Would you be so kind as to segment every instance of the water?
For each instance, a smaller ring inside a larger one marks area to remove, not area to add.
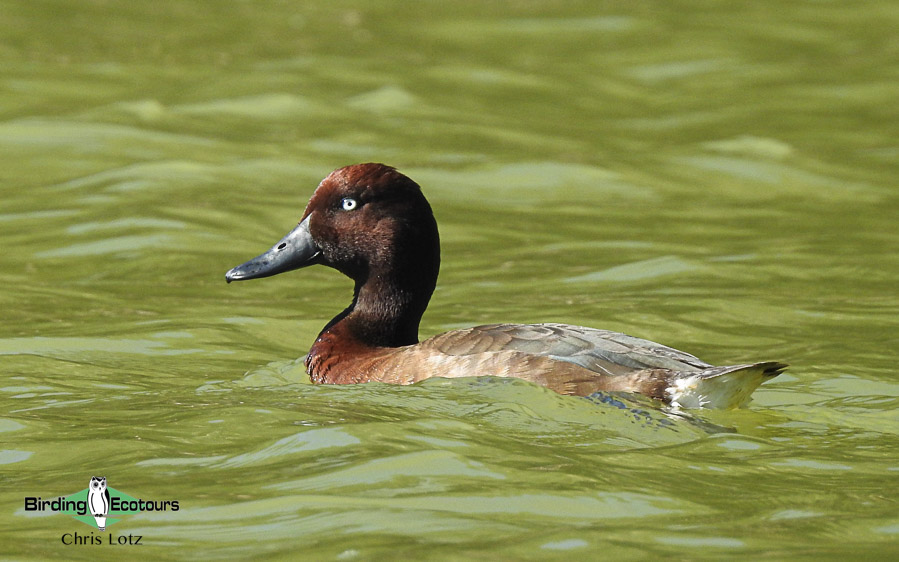
[[[892,558],[899,555],[897,325],[897,272],[896,10],[892,2],[758,2],[744,6],[685,1],[655,5],[506,3],[82,2],[7,1],[0,4],[0,310],[1,551],[13,559],[143,556],[159,558],[453,559],[690,558]],[[444,244],[441,279],[422,327],[423,336],[478,323],[556,321],[613,329],[673,345],[716,363],[770,359],[789,362],[792,369],[759,390],[748,409],[670,418],[645,399],[563,397],[516,380],[432,380],[416,386],[309,386],[299,361],[319,330],[350,299],[350,281],[322,267],[237,285],[224,284],[224,271],[267,248],[294,225],[314,186],[330,169],[360,161],[390,162],[421,183],[435,210]],[[110,486],[136,498],[179,501],[180,510],[125,515],[104,534],[63,514],[25,512],[23,497],[56,498],[85,488],[92,475],[106,475]],[[63,545],[63,537],[75,533],[96,538],[143,536],[139,546]]]

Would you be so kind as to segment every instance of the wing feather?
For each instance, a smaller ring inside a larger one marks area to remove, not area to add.
[[[514,351],[548,358],[573,364],[604,375],[623,375],[646,369],[662,369],[684,372],[700,371],[712,366],[692,355],[651,341],[616,332],[563,324],[546,323],[542,324],[499,324],[479,326],[445,333],[422,342],[422,346],[429,347],[451,356],[465,356],[493,352]]]

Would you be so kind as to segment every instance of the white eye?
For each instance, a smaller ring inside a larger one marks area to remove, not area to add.
[[[343,198],[341,202],[341,208],[346,211],[352,211],[357,207],[357,203],[355,199],[351,198]]]

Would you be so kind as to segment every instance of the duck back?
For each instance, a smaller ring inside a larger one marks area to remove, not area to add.
[[[314,346],[308,363],[314,382],[342,384],[369,381],[409,384],[433,377],[455,378],[477,376],[515,377],[530,381],[566,395],[586,396],[597,392],[627,392],[643,394],[663,401],[676,407],[695,408],[733,408],[745,405],[753,392],[762,382],[780,373],[787,365],[771,362],[724,366],[713,366],[687,353],[647,340],[612,331],[553,323],[549,324],[493,324],[446,332],[414,345],[392,348],[345,348],[339,340],[325,348]]]
[[[612,331],[555,323],[538,324],[493,324],[444,333],[422,342],[420,346],[450,357],[478,357],[487,365],[492,354],[518,353],[517,361],[530,358],[531,371],[515,375],[544,385],[564,394],[588,395],[598,391],[616,391],[635,392],[651,396],[676,406],[691,407],[733,408],[745,405],[753,392],[762,382],[779,374],[787,365],[775,362],[768,362],[716,367],[692,355],[658,343]],[[469,374],[487,374],[508,375],[475,371]]]

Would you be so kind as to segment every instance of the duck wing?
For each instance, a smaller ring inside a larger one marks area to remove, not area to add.
[[[730,408],[744,406],[759,384],[781,373],[788,365],[771,361],[729,366],[713,366],[692,355],[657,343],[616,332],[562,324],[539,324],[529,325],[495,324],[454,331],[436,336],[415,346],[431,354],[435,371],[429,376],[470,376],[476,374],[490,374],[523,378],[565,394],[586,395],[599,391],[635,392],[659,399],[676,407],[695,407]],[[437,371],[445,365],[454,365],[455,369]]]
[[[656,369],[678,372],[700,372],[713,366],[690,354],[647,340],[612,331],[555,323],[538,324],[500,324],[486,325],[448,332],[425,341],[421,345],[435,348],[445,355],[464,356],[494,352],[514,351],[574,364],[599,374],[613,376],[630,374],[636,371]]]

